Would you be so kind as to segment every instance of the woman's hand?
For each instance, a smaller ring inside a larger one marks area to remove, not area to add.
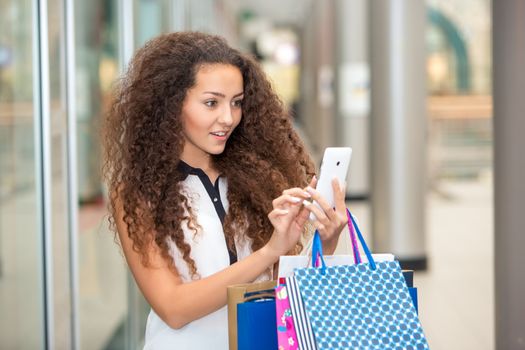
[[[274,232],[267,245],[271,250],[279,255],[283,255],[290,251],[298,242],[303,232],[304,225],[308,219],[309,211],[303,205],[304,201],[311,198],[311,194],[303,189],[299,188],[293,188],[283,191],[282,195],[273,201],[273,209],[268,216],[274,228]],[[315,186],[316,181],[315,176],[309,186]]]
[[[336,248],[341,232],[347,223],[347,219],[345,199],[345,189],[340,186],[338,180],[334,178],[332,181],[332,185],[334,196],[335,208],[332,208],[322,196],[313,187],[309,187],[305,190],[310,194],[312,199],[319,203],[321,209],[309,202],[305,202],[305,207],[315,215],[316,219],[312,223],[319,233],[323,244],[323,254],[332,255]]]

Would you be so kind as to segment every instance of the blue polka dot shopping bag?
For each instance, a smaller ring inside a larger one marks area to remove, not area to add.
[[[421,324],[419,320],[400,266],[397,261],[375,262],[352,216],[352,221],[368,261],[354,265],[326,266],[323,260],[321,241],[317,232],[314,237],[312,256],[319,256],[322,263],[320,267],[311,267],[295,270],[295,277],[314,335],[317,349],[375,349],[379,350],[392,349],[429,349]]]

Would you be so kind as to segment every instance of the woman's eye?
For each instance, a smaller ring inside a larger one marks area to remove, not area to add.
[[[241,99],[233,101],[233,105],[236,107],[241,107],[242,105],[243,100]]]
[[[209,101],[205,101],[205,105],[209,107],[212,107],[216,106],[217,102],[218,101],[212,100],[207,100]]]

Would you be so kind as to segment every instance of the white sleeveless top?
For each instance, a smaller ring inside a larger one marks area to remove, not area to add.
[[[182,226],[186,241],[191,245],[191,256],[195,262],[197,271],[201,278],[207,277],[230,266],[230,258],[219,213],[220,209],[228,210],[227,191],[227,181],[220,177],[214,187],[202,170],[192,168],[183,162],[183,168],[187,176],[183,183],[185,194],[190,201],[190,205],[200,227],[196,236],[187,226],[184,222]],[[144,350],[160,350],[187,349],[198,350],[203,349],[228,350],[228,330],[227,307],[225,306],[220,309],[206,316],[192,322],[179,329],[171,329],[152,309],[147,320]],[[186,263],[175,244],[171,243],[171,254],[178,271],[184,282],[192,281],[191,275]],[[248,240],[242,241],[236,240],[237,259],[241,260],[251,254],[251,245]],[[271,276],[269,272],[258,277],[257,281],[268,280]]]

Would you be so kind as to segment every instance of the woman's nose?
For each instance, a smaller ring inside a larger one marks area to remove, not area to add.
[[[218,122],[224,125],[230,126],[233,122],[233,112],[231,106],[230,107],[229,104],[223,108],[218,119]]]

